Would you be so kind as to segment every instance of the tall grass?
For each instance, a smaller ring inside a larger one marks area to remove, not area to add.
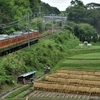
[[[8,56],[3,57],[1,60],[0,67],[3,70],[1,71],[0,69],[0,72],[4,73],[6,73],[1,75],[7,76],[6,75],[10,77],[13,76],[17,76],[23,73],[28,72],[33,70],[37,70],[35,71],[39,72],[39,76],[41,71],[41,74],[43,74],[44,67],[47,65],[51,67],[52,68],[56,65],[58,61],[59,61],[69,54],[70,50],[70,48],[72,48],[76,46],[77,44],[78,46],[79,40],[72,35],[70,31],[64,31],[66,32],[62,32],[58,34],[53,35],[51,38],[43,40],[34,45],[29,48],[31,49],[27,48],[26,48],[22,50],[16,52],[8,55]],[[0,80],[1,84],[6,84],[6,80],[2,80],[1,82]],[[8,81],[11,78],[7,78]],[[13,79],[11,79],[10,81],[11,83]]]

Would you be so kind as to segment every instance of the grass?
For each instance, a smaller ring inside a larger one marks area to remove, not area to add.
[[[100,52],[100,46],[96,46],[98,45],[94,46],[96,45],[93,46],[89,48],[85,46],[81,48],[82,47],[77,46],[76,48],[70,50],[72,56],[73,55],[84,54],[95,53],[99,53]],[[99,55],[100,55],[100,54],[99,54]]]
[[[66,64],[77,64],[81,65],[88,64],[100,64],[100,60],[66,60],[61,63]]]
[[[8,99],[12,99],[10,98],[16,99],[17,98],[18,100],[18,97],[22,97],[26,94],[27,94],[29,90],[28,89],[32,86],[28,85],[12,93],[5,98]]]
[[[76,49],[77,50],[78,49],[83,50],[83,49],[87,50],[91,49],[89,50],[94,49],[100,49],[100,46],[98,45],[94,45],[90,47],[85,46],[79,47],[81,46],[77,46],[74,50]]]
[[[64,59],[66,60],[63,60],[59,63],[57,65],[54,70],[57,70],[59,68],[72,69],[76,69],[89,70],[100,70],[100,60],[80,60],[82,59],[74,60],[70,60]]]
[[[79,69],[84,70],[100,70],[100,56],[99,49],[100,51],[100,46],[94,46],[90,48],[85,47],[81,48],[79,46],[75,48],[70,51],[73,51],[71,55],[73,56],[67,57],[66,58],[61,60],[54,68],[53,71],[55,71],[59,68],[71,69],[75,70],[73,69],[81,70]]]
[[[71,57],[69,58],[76,59],[85,59],[89,60],[87,59],[96,60],[100,60],[100,53],[98,52],[94,53],[90,53],[86,54],[78,54]]]

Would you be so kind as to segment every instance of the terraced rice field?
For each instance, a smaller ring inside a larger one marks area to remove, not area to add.
[[[39,97],[46,97],[48,94],[48,98],[55,98],[56,95],[56,98],[58,93],[60,96],[58,98],[77,98],[77,100],[81,98],[81,99],[85,98],[85,100],[88,100],[90,98],[100,98],[99,95],[100,97],[100,71],[94,71],[78,70],[70,70],[61,69],[57,70],[57,72],[51,74],[53,75],[48,75],[45,77],[45,81],[36,81],[34,82],[34,86],[35,92],[33,94],[38,90],[39,91],[43,91],[40,93],[44,92],[43,93],[47,93],[46,96],[43,96],[43,94],[41,94],[41,96],[39,96],[40,94],[36,93],[38,96]],[[54,95],[54,96],[51,95],[55,94]],[[35,95],[30,95],[33,96]]]

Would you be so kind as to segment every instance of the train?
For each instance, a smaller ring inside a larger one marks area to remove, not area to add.
[[[40,34],[38,30],[31,30],[33,29],[26,31],[23,32],[21,31],[14,32],[9,35],[5,34],[0,35],[0,56],[4,55],[8,53],[10,53],[24,47],[28,46],[28,40],[30,44],[32,44],[38,41],[39,36]]]

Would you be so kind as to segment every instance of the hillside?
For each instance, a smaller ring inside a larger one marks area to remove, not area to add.
[[[78,39],[73,36],[70,31],[64,31],[66,32],[61,32],[58,34],[54,35],[50,38],[42,40],[36,44],[30,47],[32,48],[28,49],[30,48],[26,48],[22,50],[16,52],[8,55],[9,56],[2,57],[0,61],[1,62],[0,65],[1,71],[0,69],[1,78],[0,76],[1,84],[0,82],[1,89],[3,89],[2,84],[7,84],[11,85],[13,80],[14,80],[16,84],[17,78],[17,76],[23,73],[35,70],[37,71],[37,75],[39,75],[43,74],[43,70],[46,65],[50,66],[51,68],[52,69],[58,62],[59,61],[65,57],[70,54],[70,48],[76,47],[75,46],[79,43]]]
[[[0,34],[11,34],[13,32],[17,31],[28,30],[28,24],[27,26],[28,20],[28,15],[29,17],[29,21],[31,22],[30,25],[30,29],[32,28],[33,30],[34,26],[34,24],[36,28],[37,27],[38,30],[38,25],[36,25],[38,23],[34,23],[34,21],[32,21],[33,18],[43,16],[45,14],[51,14],[53,13],[58,15],[59,13],[60,15],[60,11],[55,7],[52,7],[48,4],[45,3],[40,0],[23,0],[17,1],[19,0],[15,1],[17,0],[0,0]]]
[[[71,50],[72,53],[71,53],[70,57],[67,57],[61,61],[59,61],[61,62],[57,64],[55,68],[59,68],[61,66],[66,69],[73,69],[77,70],[75,69],[80,70],[100,70],[100,65],[99,67],[100,63],[100,55],[99,51],[100,53],[100,48],[99,44],[97,45],[93,44],[91,47],[83,46],[84,47],[77,46],[76,48],[72,49]]]
[[[73,34],[68,35],[69,31],[65,31],[67,32],[62,32],[58,34],[54,35],[48,39],[42,40],[36,44],[31,47],[30,50],[27,48],[24,49],[12,54],[8,55],[6,58],[1,58],[2,60],[0,61],[4,61],[4,60],[5,59],[10,62],[5,63],[8,64],[11,71],[12,70],[14,70],[14,66],[19,66],[19,69],[15,71],[17,72],[15,73],[12,71],[12,76],[20,74],[18,73],[23,73],[32,70],[37,70],[37,74],[35,75],[40,76],[42,73],[43,75],[43,70],[44,66],[48,64],[51,68],[52,73],[53,72],[57,71],[57,69],[61,68],[69,70],[81,70],[85,71],[90,70],[97,72],[94,70],[100,70],[99,66],[100,64],[100,56],[99,51],[100,53],[100,49],[99,42],[96,46],[96,44],[92,44],[92,46],[88,48],[87,46],[83,46],[83,47],[78,46],[79,41],[77,41],[79,40],[72,35]],[[15,93],[17,99],[17,95],[21,98],[25,93],[29,91],[28,89],[24,91],[26,92],[24,93],[23,91],[21,94]],[[13,64],[11,64],[12,59],[14,60]],[[9,98],[10,98],[15,95],[10,95]],[[7,68],[2,66],[3,70],[5,68]],[[5,64],[4,62],[3,63],[2,65],[6,65]],[[34,97],[33,95],[33,98],[31,97],[32,100]],[[9,76],[11,76],[11,75],[7,75]],[[23,62],[23,66],[22,64]],[[6,75],[8,74],[4,74]],[[5,82],[4,84],[6,84]],[[73,98],[72,100],[74,100]]]
[[[46,98],[46,97],[51,98],[57,98],[54,100],[59,100],[63,98],[64,100],[68,99],[69,100],[95,100],[100,99],[100,88],[99,90],[100,84],[100,50],[100,46],[98,45],[93,44],[91,47],[85,46],[86,45],[82,46],[83,47],[78,46],[72,49],[70,49],[70,55],[65,57],[64,59],[60,60],[53,69],[52,68],[53,73],[46,75],[46,76],[43,80],[37,81],[34,82],[34,90],[29,97],[31,99],[36,99],[41,98],[40,100],[42,100],[42,98]],[[41,94],[41,95],[38,94],[42,93]],[[37,93],[36,95],[34,94]],[[49,100],[48,98],[47,100]],[[46,94],[48,95],[45,95]]]

